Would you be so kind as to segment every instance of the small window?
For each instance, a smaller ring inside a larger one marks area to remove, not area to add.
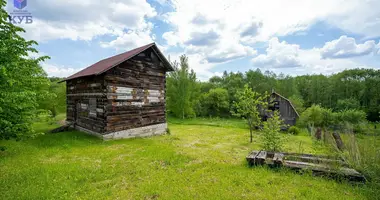
[[[96,106],[97,101],[96,103],[96,98],[91,98],[89,101],[89,117],[96,117],[96,110],[97,104]]]

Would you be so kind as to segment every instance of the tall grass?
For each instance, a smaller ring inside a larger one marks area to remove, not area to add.
[[[343,158],[349,165],[357,170],[367,177],[369,188],[373,189],[371,190],[375,195],[380,188],[380,138],[377,134],[372,132],[366,133],[354,133],[354,127],[350,125],[346,125],[345,129],[341,135],[345,146],[344,150],[340,154]]]

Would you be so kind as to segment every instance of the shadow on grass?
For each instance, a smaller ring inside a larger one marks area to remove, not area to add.
[[[45,134],[29,140],[26,140],[25,142],[36,147],[41,148],[51,148],[59,146],[69,145],[78,146],[85,146],[89,144],[100,144],[104,141],[94,136],[78,131],[70,131],[68,132],[55,133],[53,134],[49,133],[45,133]]]

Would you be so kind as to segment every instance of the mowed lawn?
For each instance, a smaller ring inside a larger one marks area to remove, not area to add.
[[[121,140],[104,142],[96,138],[77,131],[43,135],[36,138],[23,141],[0,141],[0,145],[6,146],[7,150],[0,153],[0,199],[370,199],[369,195],[373,194],[367,186],[342,183],[324,178],[298,174],[285,170],[275,170],[264,167],[249,168],[244,158],[252,149],[259,149],[258,137],[254,137],[254,144],[249,143],[248,130],[240,120],[212,120],[208,119],[183,121],[170,119],[169,126],[171,134],[147,138]],[[327,152],[322,145],[314,144],[308,135],[289,136],[285,149],[289,151],[322,154]],[[57,125],[43,127],[40,123],[38,128],[42,131]]]

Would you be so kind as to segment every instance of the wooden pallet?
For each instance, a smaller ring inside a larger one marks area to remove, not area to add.
[[[253,151],[245,158],[250,166],[261,165],[266,165],[272,167],[284,167],[289,168],[296,171],[311,170],[314,175],[318,175],[331,177],[336,178],[342,178],[346,179],[350,181],[361,182],[366,182],[365,177],[354,169],[350,168],[347,163],[340,159],[333,158],[328,156],[318,155],[305,154],[289,153],[277,152],[257,151]]]

